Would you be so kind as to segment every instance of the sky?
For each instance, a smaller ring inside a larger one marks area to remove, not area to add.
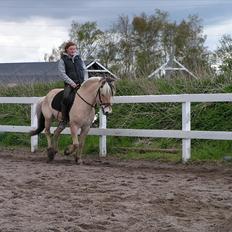
[[[219,44],[220,37],[225,34],[230,34],[232,37],[232,0],[0,0],[0,63],[23,62],[40,62],[44,61],[44,53],[51,53],[52,49],[58,47],[63,42],[68,40],[70,25],[73,20],[82,23],[89,21],[96,21],[99,28],[103,30],[109,29],[119,16],[127,16],[131,19],[136,15],[140,15],[144,12],[148,15],[154,14],[156,9],[169,12],[169,20],[179,22],[183,19],[185,19],[190,15],[198,15],[202,20],[202,24],[204,29],[204,33],[207,37],[205,45],[209,50],[214,51]]]

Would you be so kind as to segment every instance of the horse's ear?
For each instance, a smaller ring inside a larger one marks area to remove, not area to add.
[[[100,82],[102,86],[106,83],[107,79],[106,81],[106,77],[101,77]]]
[[[118,79],[110,77],[106,77],[106,81],[110,83],[116,81]]]
[[[102,77],[100,80],[101,86],[105,86],[104,85],[106,82],[111,85],[113,84],[113,82],[117,80],[116,78],[108,77]]]

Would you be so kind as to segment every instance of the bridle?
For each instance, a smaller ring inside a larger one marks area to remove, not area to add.
[[[102,87],[103,89],[103,87],[105,83],[99,87],[95,98],[96,100],[98,96],[100,103],[99,105],[103,110],[108,107],[111,106],[111,103],[107,102],[106,103],[102,101],[100,90]],[[96,102],[94,105],[85,100],[77,91],[76,93],[85,103],[93,108],[96,108],[97,104]],[[111,92],[112,97],[113,95],[113,88],[112,83],[111,85],[108,81],[107,83],[109,84]]]
[[[102,106],[102,109],[104,109],[112,105],[111,104],[110,102],[103,102],[101,96],[100,89],[104,86],[101,86],[98,90],[96,98],[98,96],[100,104],[99,104],[101,108]],[[111,90],[111,94],[113,97],[113,93],[112,88],[110,85]]]

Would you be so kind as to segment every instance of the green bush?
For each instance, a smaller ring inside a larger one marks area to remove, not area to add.
[[[116,95],[120,96],[131,95],[148,95],[198,93],[228,93],[232,92],[232,85],[231,78],[223,76],[212,77],[207,76],[200,79],[190,79],[182,77],[167,79],[147,80],[149,79],[123,79],[116,82],[117,90]],[[156,129],[181,129],[181,103],[150,103],[148,104],[115,104],[113,107],[113,112],[108,118],[107,127],[112,128]],[[192,130],[205,130],[232,131],[232,108],[231,103],[193,103],[191,106],[191,126]],[[114,154],[118,153],[117,147],[135,147],[139,146],[154,147],[175,147],[181,150],[181,140],[169,139],[130,138],[122,137],[108,137],[108,149],[109,153]],[[214,141],[192,140],[192,159],[221,159],[224,154],[230,154],[232,146],[231,141]],[[30,107],[26,106],[13,104],[9,105],[4,104],[0,104],[0,118],[1,124],[16,125],[30,125]],[[63,86],[62,82],[57,83],[17,86],[12,88],[8,87],[0,87],[0,96],[44,96],[51,88],[58,88]],[[0,146],[7,146],[18,145],[23,146],[29,146],[30,142],[27,135],[12,133],[2,133],[0,136]],[[97,136],[88,136],[84,152],[87,153],[98,153],[98,145],[99,141]],[[60,149],[64,149],[71,141],[70,136],[62,136],[60,142]],[[46,147],[46,140],[44,135],[41,135],[39,146]],[[157,157],[157,154],[153,156]]]

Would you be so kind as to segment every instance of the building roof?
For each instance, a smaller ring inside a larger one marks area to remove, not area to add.
[[[88,71],[89,77],[94,76],[96,76],[96,74],[101,76],[101,75],[113,77],[113,78],[117,79],[116,75],[115,75],[104,66],[98,61],[96,60],[94,60],[89,62],[85,61],[85,65],[86,65]]]
[[[27,63],[0,63],[0,84],[6,85],[28,83],[43,82],[47,82],[60,81],[60,79],[57,66],[57,62],[29,62]],[[93,61],[85,61],[86,66],[89,74],[89,77],[107,75],[115,78],[117,77],[101,64],[95,60]]]
[[[57,67],[57,63],[55,62],[35,62],[31,63],[1,63],[0,66],[0,83],[4,85],[5,84],[20,84],[25,82],[29,83],[40,82],[48,82],[55,81],[59,80]]]

